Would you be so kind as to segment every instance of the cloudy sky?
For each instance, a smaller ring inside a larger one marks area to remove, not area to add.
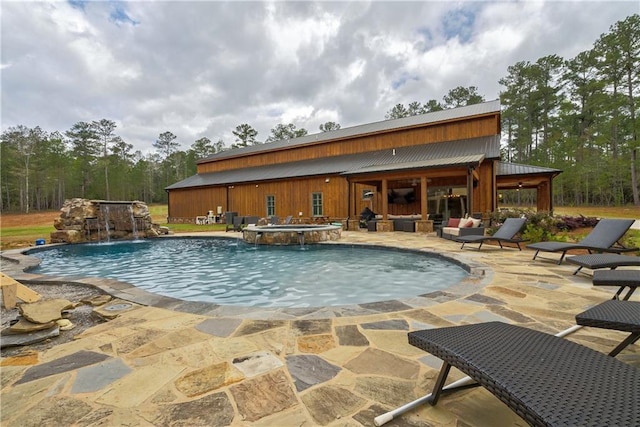
[[[149,153],[160,132],[172,131],[185,151],[198,138],[222,139],[228,147],[235,141],[232,132],[238,124],[248,123],[258,131],[257,139],[263,142],[278,123],[290,123],[317,134],[319,125],[331,120],[347,127],[383,120],[386,112],[396,104],[438,99],[457,86],[475,86],[488,101],[499,97],[499,79],[507,75],[508,66],[556,53],[566,59],[592,47],[596,39],[617,21],[640,11],[640,1],[386,1],[324,2],[122,1],[59,1],[43,2],[2,0],[1,7],[1,111],[2,131],[14,125],[39,126],[47,131],[67,131],[74,123],[108,118],[117,122],[116,133],[138,150]]]

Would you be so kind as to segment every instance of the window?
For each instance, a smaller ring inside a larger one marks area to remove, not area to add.
[[[319,216],[323,216],[323,198],[322,193],[312,193],[312,215],[315,217]]]
[[[267,195],[266,198],[266,217],[275,216],[275,196],[273,195]]]

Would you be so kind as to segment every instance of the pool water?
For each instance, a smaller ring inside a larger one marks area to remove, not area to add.
[[[234,239],[218,238],[164,238],[151,240],[96,244],[67,245],[43,250],[33,250],[28,254],[41,259],[41,264],[31,271],[48,275],[110,278],[126,282],[153,293],[190,301],[200,301],[220,304],[262,307],[312,307],[357,304],[409,297],[424,294],[452,286],[469,275],[462,267],[437,255],[383,248],[339,245],[276,246],[252,245]]]

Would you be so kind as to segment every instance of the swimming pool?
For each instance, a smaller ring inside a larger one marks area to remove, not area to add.
[[[310,307],[358,304],[422,295],[452,286],[469,276],[467,271],[457,264],[437,255],[404,250],[353,245],[261,246],[251,245],[235,239],[217,238],[164,238],[149,240],[120,242],[108,244],[82,244],[32,250],[27,253],[42,260],[40,265],[30,271],[43,274],[70,277],[97,277],[110,278],[126,282],[153,293],[189,301],[209,302],[218,304],[258,307]]]

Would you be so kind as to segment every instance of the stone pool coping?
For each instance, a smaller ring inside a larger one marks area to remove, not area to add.
[[[271,320],[320,319],[339,317],[374,315],[427,307],[444,302],[465,298],[478,292],[491,281],[493,270],[487,265],[461,254],[443,253],[431,248],[402,248],[392,245],[351,242],[328,241],[317,244],[330,245],[359,246],[380,249],[397,250],[439,257],[460,266],[468,272],[469,276],[458,283],[445,289],[411,297],[367,303],[346,305],[299,308],[267,307],[249,307],[237,305],[223,305],[206,302],[188,301],[153,293],[139,288],[129,283],[112,279],[72,276],[55,276],[30,273],[26,270],[39,265],[39,259],[25,253],[30,251],[58,246],[59,244],[9,250],[0,253],[3,263],[2,269],[4,273],[25,284],[75,284],[94,287],[116,298],[144,306],[157,307],[187,313],[207,316]],[[231,236],[223,232],[211,232],[207,233],[181,233],[157,238],[221,238],[242,240],[242,236]]]

